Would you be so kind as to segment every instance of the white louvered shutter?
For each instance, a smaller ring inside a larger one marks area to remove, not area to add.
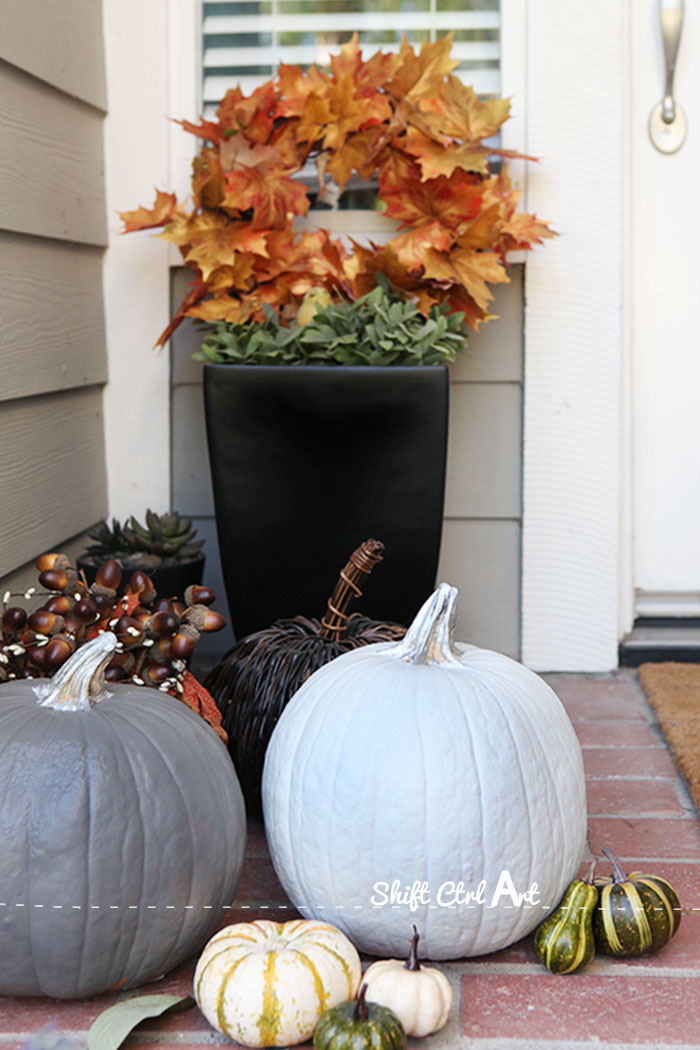
[[[398,50],[403,32],[415,47],[426,37],[432,40],[454,31],[452,56],[461,62],[456,72],[482,96],[494,96],[500,93],[500,19],[499,0],[205,0],[202,5],[202,110],[211,118],[225,92],[238,83],[245,94],[275,74],[279,64],[328,67],[328,58],[357,31],[365,58],[377,51]]]

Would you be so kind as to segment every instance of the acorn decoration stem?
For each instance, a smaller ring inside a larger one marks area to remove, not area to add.
[[[348,608],[352,600],[362,596],[362,590],[357,584],[367,576],[383,557],[384,545],[380,540],[368,539],[355,550],[340,573],[339,579],[327,603],[327,608],[321,623],[320,637],[336,640],[344,637],[348,618]]]
[[[417,948],[419,940],[419,934],[415,925],[413,925],[414,934],[411,942],[409,954],[404,966],[404,968],[410,971],[417,971],[421,969],[417,956]]]

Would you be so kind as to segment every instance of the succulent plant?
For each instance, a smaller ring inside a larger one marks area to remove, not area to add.
[[[128,549],[128,543],[121,524],[116,518],[112,518],[111,527],[106,520],[93,527],[87,534],[96,542],[87,548],[90,554],[107,558],[114,554],[123,552]]]
[[[113,517],[111,528],[105,520],[90,530],[89,535],[96,542],[87,547],[86,553],[95,558],[106,558],[118,555],[132,555],[145,554],[154,558],[154,565],[161,561],[184,562],[200,557],[203,541],[195,541],[195,530],[190,519],[182,519],[177,511],[159,515],[148,509],[146,513],[145,527],[132,515],[123,526]]]

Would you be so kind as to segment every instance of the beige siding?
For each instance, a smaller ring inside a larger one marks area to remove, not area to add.
[[[102,124],[106,104],[101,4],[90,1],[0,0],[0,263],[0,473],[3,497],[0,513],[0,584],[6,584],[42,551],[59,548],[106,513],[106,495],[102,403],[102,388],[107,376],[102,289],[102,253],[106,238]]]
[[[520,647],[520,556],[521,526],[519,521],[500,519],[481,520],[459,519],[445,519],[438,579],[459,587],[457,639],[485,648],[494,649],[517,659]]]
[[[103,511],[104,461],[101,391],[98,387],[3,403],[0,413],[0,448],[2,452],[2,478],[3,498],[0,502],[0,574],[6,573],[96,521]]]
[[[95,0],[0,0],[0,58],[45,82],[102,110],[106,110],[106,97],[101,2]]]
[[[0,62],[0,155],[4,159],[0,183],[0,228],[13,231],[98,245],[106,244],[106,226],[102,148],[102,113],[58,92],[12,66]]]
[[[520,576],[522,417],[523,266],[512,267],[510,285],[498,287],[493,312],[500,316],[471,338],[469,351],[451,369],[451,410],[444,528],[439,576],[460,588],[458,637],[518,657],[520,648]],[[172,341],[173,421],[173,506],[193,517],[207,538],[207,580],[224,599],[213,518],[214,508],[208,466],[201,389],[201,364],[191,359],[201,340],[201,330],[189,324],[180,326]],[[186,269],[173,271],[173,304],[180,302],[190,275]],[[221,650],[229,635],[206,639],[211,653]]]
[[[101,276],[102,254],[101,249],[0,231],[0,314],[3,337],[0,400],[30,396],[55,390],[106,382],[107,377]]]

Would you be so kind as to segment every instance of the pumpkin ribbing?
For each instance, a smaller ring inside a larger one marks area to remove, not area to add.
[[[681,906],[676,892],[668,882],[658,876],[635,872],[626,874],[615,854],[605,846],[602,851],[611,863],[614,881],[600,886],[600,903],[594,914],[593,928],[597,950],[605,953],[620,956],[634,957],[662,948],[677,932],[681,919]]]
[[[526,935],[559,901],[580,866],[587,826],[584,771],[580,745],[561,702],[541,678],[505,656],[451,641],[456,592],[445,585],[424,605],[402,643],[367,646],[341,656],[315,673],[300,689],[281,715],[268,747],[263,777],[265,830],[275,870],[291,902],[309,917],[342,906],[335,921],[362,951],[379,956],[404,954],[407,928],[413,920],[424,930],[418,954],[429,959],[448,959],[494,951]],[[439,888],[460,882],[472,892],[483,880],[487,889],[484,905],[439,907]],[[537,883],[538,900],[517,907],[507,894],[490,903],[505,870],[520,894]],[[401,890],[426,883],[428,897],[412,909],[407,901],[390,902],[387,891],[395,881]]]
[[[6,906],[0,916],[0,994],[76,998],[140,984],[170,970],[199,948],[219,922],[222,909],[231,904],[241,872],[245,842],[243,800],[224,746],[198,716],[172,698],[146,687],[109,685],[109,694],[92,708],[75,710],[40,706],[38,694],[52,683],[28,680],[0,685],[0,874]],[[109,640],[99,638],[79,649],[82,661],[93,646],[96,660],[102,663]]]
[[[354,994],[360,977],[360,962],[356,950],[343,934],[330,924],[295,920],[283,924],[264,920],[240,923],[221,929],[208,943],[198,961],[194,977],[195,998],[203,1014],[214,1027],[236,1041],[248,1046],[286,1046],[303,1041],[310,1036],[320,1016],[326,1008]]]
[[[336,657],[364,645],[401,638],[406,631],[402,626],[377,622],[360,614],[348,614],[349,603],[362,595],[360,583],[381,560],[384,547],[380,541],[369,539],[357,548],[341,571],[322,620],[301,616],[279,620],[269,628],[243,638],[232,647],[206,678],[205,685],[215,700],[222,714],[222,724],[229,736],[229,747],[250,812],[261,813],[260,787],[266,746],[281,713],[291,697],[313,672]]]

